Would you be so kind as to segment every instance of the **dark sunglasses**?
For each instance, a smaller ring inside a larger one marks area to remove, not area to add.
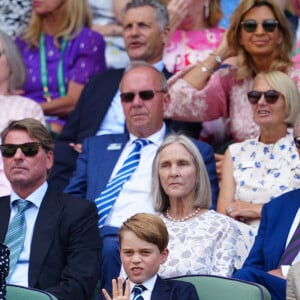
[[[164,91],[160,90],[144,90],[138,92],[139,97],[144,101],[150,100],[154,98],[155,93],[165,93]],[[131,102],[134,100],[136,93],[132,92],[127,92],[125,93],[121,93],[120,95],[122,103],[123,102]]]
[[[299,149],[300,149],[300,136],[296,136],[298,137],[294,137],[295,146]]]
[[[249,33],[256,31],[258,25],[257,21],[252,19],[247,19],[249,20],[242,21],[241,24],[245,31]],[[265,19],[261,24],[266,32],[273,32],[278,25],[278,21],[274,19]]]
[[[37,142],[28,142],[30,143],[18,144],[6,144],[0,145],[1,152],[3,157],[13,157],[15,154],[18,148],[20,148],[25,156],[29,157],[33,157],[34,156],[38,153],[39,150],[39,146],[42,146],[42,144]]]
[[[276,102],[278,99],[280,95],[280,93],[275,90],[269,90],[265,92],[257,91],[254,90],[247,93],[248,99],[248,101],[252,104],[257,104],[263,94],[265,99],[265,100],[268,104],[272,104]]]

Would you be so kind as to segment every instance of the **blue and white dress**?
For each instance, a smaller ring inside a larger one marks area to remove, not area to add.
[[[233,163],[233,176],[235,180],[236,186],[234,199],[248,202],[256,204],[264,204],[281,195],[282,194],[298,188],[300,188],[300,162],[298,153],[293,140],[293,135],[287,132],[287,135],[273,144],[265,144],[259,141],[258,138],[245,140],[244,142],[232,144],[229,147]],[[251,248],[259,226],[260,220],[253,220],[246,223],[237,222],[247,245],[246,253],[241,254],[241,263],[243,262]]]

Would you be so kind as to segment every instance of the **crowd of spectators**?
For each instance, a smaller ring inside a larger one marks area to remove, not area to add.
[[[136,297],[135,284],[144,284],[141,293],[148,299],[159,291],[163,281],[179,297],[185,287],[197,299],[191,286],[166,283],[168,278],[191,274],[214,275],[237,278],[263,284],[275,299],[297,299],[300,289],[295,276],[299,275],[300,205],[297,199],[300,188],[300,45],[300,0],[292,0],[189,0],[0,0],[0,190],[1,202],[0,242],[10,247],[10,270],[6,282],[44,289],[60,299],[112,299],[132,299]],[[154,224],[164,232],[163,248],[150,228],[140,228],[156,214],[160,220],[153,218]],[[37,241],[44,231],[45,250],[52,243],[51,251],[37,254]],[[82,248],[92,253],[88,264],[78,261]],[[47,227],[45,223],[54,207],[62,213]],[[90,234],[83,234],[88,229],[76,227],[76,222],[91,226]],[[51,271],[50,266],[55,255],[59,258],[59,265]],[[11,235],[14,225],[23,236]],[[281,216],[285,223],[272,225]],[[42,267],[38,257],[44,258],[47,263]],[[278,232],[277,239],[271,236],[272,229]],[[148,250],[144,252],[138,246],[144,244]],[[94,224],[98,210],[98,227]],[[27,203],[24,211],[19,202]],[[120,287],[128,276],[123,291]],[[75,200],[75,208],[68,204]],[[54,197],[61,200],[60,207]],[[290,250],[293,243],[298,245]]]

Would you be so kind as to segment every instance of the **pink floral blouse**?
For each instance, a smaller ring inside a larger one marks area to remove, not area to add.
[[[235,75],[237,68],[236,66],[230,66],[220,69],[215,72],[202,90],[197,90],[181,78],[193,66],[190,66],[170,78],[168,82],[170,90],[171,102],[165,115],[168,118],[183,120],[194,122],[214,120],[221,117],[230,118],[229,126],[234,141],[239,142],[258,136],[259,132],[258,126],[254,123],[252,110],[247,98],[246,93],[252,89],[253,78],[249,78],[244,80],[236,80]],[[294,68],[290,68],[288,74],[294,81],[300,92],[300,70]]]

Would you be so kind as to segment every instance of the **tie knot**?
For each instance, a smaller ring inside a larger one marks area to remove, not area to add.
[[[138,298],[136,297],[140,295],[146,290],[146,287],[142,285],[135,285],[133,289],[134,295],[134,299],[140,299]]]
[[[133,142],[135,142],[137,148],[138,147],[140,149],[145,146],[150,144],[151,142],[149,140],[145,139],[137,139]]]
[[[13,205],[16,205],[18,209],[18,213],[22,213],[26,210],[31,206],[31,202],[27,200],[23,200],[19,199],[15,201],[14,200]]]

